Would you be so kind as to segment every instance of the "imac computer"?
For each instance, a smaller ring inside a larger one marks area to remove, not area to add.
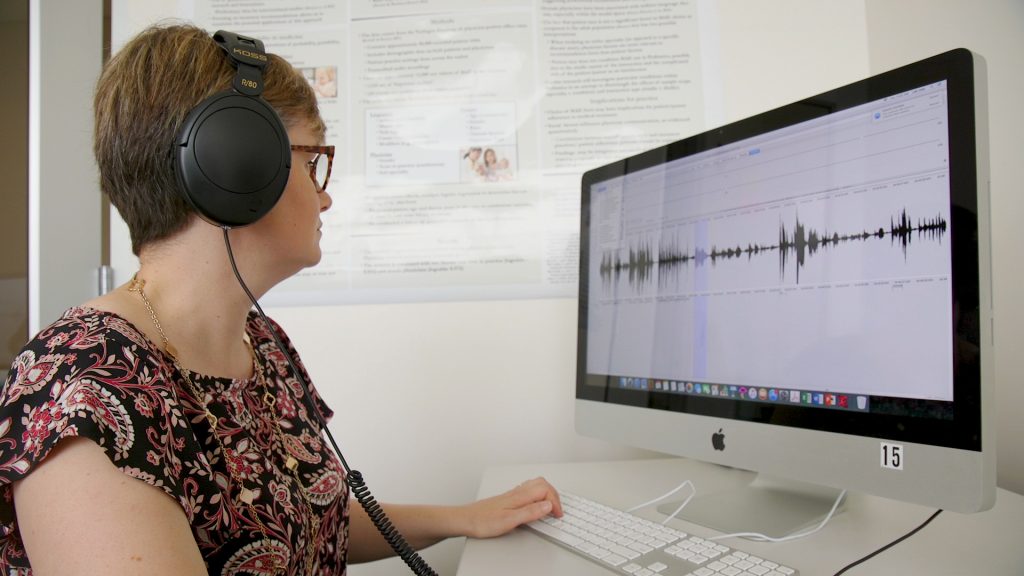
[[[588,171],[583,175],[575,425],[580,434],[759,473],[749,489],[695,498],[680,515],[721,531],[790,532],[828,511],[841,488],[961,512],[991,508],[995,492],[989,208],[985,67],[981,57],[960,48]]]

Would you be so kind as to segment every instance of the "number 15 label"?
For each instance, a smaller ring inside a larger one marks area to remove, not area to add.
[[[887,443],[882,442],[881,445],[881,464],[882,468],[897,470],[903,470],[903,464],[904,456],[903,445]]]

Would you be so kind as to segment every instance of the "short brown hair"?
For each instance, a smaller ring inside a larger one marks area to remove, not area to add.
[[[100,186],[129,226],[133,252],[138,255],[142,247],[148,243],[164,239],[183,229],[195,212],[179,192],[170,157],[172,143],[189,112],[207,97],[230,88],[236,70],[208,32],[191,25],[175,24],[152,26],[134,37],[106,63],[97,85],[94,101],[94,151],[100,172]],[[303,75],[279,56],[268,54],[268,64],[264,72],[264,98],[274,107],[287,127],[309,121],[322,138],[325,129],[312,88]]]

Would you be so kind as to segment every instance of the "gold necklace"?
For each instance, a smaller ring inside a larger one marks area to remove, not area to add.
[[[130,282],[128,290],[139,294],[161,338],[164,350],[171,358],[175,367],[182,376],[194,397],[201,403],[212,434],[216,441],[229,474],[233,482],[239,489],[238,498],[247,508],[265,540],[270,540],[266,527],[260,518],[253,504],[255,492],[246,487],[230,463],[225,446],[217,433],[218,419],[210,410],[205,395],[202,391],[192,380],[187,369],[180,365],[176,350],[167,337],[152,304],[144,292],[145,280],[138,279],[136,274]],[[308,532],[311,538],[307,545],[306,574],[312,574],[316,553],[316,546],[321,520],[314,515],[306,491],[298,476],[298,460],[288,452],[279,418],[273,417],[276,438],[286,459],[285,468],[289,470],[306,511],[306,516],[309,520]],[[275,414],[276,397],[271,393],[254,348],[245,334],[244,340],[251,354],[255,376],[263,391],[262,402],[271,415]],[[272,554],[275,573],[285,573],[285,567],[281,565],[278,555]]]

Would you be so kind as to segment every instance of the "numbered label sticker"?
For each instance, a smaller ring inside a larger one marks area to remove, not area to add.
[[[881,445],[881,467],[896,470],[903,470],[904,460],[904,445],[887,443],[882,442]]]

